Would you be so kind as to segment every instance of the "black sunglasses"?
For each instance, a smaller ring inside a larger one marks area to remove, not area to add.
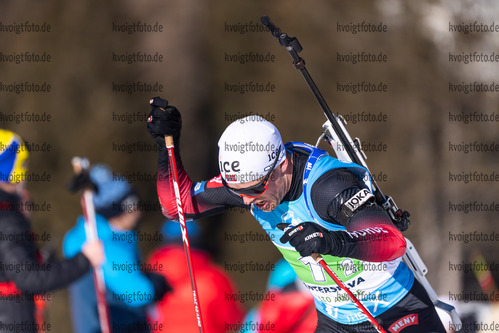
[[[223,176],[221,177],[223,185],[231,192],[239,196],[244,196],[248,197],[253,198],[257,197],[263,194],[267,189],[267,184],[271,174],[273,172],[279,158],[281,147],[280,145],[277,152],[276,157],[268,173],[263,180],[259,183],[250,187],[244,188],[236,189],[229,187],[225,180]]]

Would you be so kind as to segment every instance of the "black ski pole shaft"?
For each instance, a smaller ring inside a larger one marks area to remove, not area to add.
[[[273,24],[268,16],[263,16],[261,19],[262,24],[267,27],[274,37],[278,39],[280,44],[285,47],[293,60],[294,67],[299,70],[319,103],[326,117],[331,124],[353,162],[360,165],[364,165],[355,152],[348,139],[344,134],[338,123],[338,121],[330,109],[314,81],[306,68],[304,59],[297,54],[303,50],[296,37],[290,37]],[[376,184],[373,184],[378,201],[385,202],[386,198]]]
[[[341,127],[337,118],[332,112],[319,90],[305,66],[305,60],[298,55],[303,49],[296,37],[290,37],[273,24],[268,16],[261,17],[261,23],[268,28],[272,35],[279,41],[280,45],[284,46],[293,60],[294,67],[299,70],[322,108],[325,115],[342,144],[352,162],[367,167],[365,161],[359,155],[361,150],[358,145],[350,141]],[[394,223],[403,230],[407,229],[409,221],[409,213],[399,209],[391,198],[384,195],[374,179],[372,181],[373,193],[377,203],[383,206],[389,213]]]

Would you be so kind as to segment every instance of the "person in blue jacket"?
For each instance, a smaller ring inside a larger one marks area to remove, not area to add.
[[[109,311],[112,332],[149,332],[151,324],[147,322],[146,307],[162,297],[169,287],[162,275],[144,271],[147,267],[142,263],[137,241],[137,234],[135,230],[141,214],[138,205],[139,199],[130,185],[125,180],[116,180],[112,172],[107,166],[97,165],[90,169],[90,180],[96,186],[97,190],[93,197],[96,214],[97,233],[104,246],[105,260],[102,267],[106,291],[106,298]],[[96,295],[92,271],[70,286],[70,301],[74,332],[79,333],[91,333],[100,332]],[[75,255],[86,240],[84,216],[77,217],[76,225],[65,235],[63,246],[64,255],[69,258]]]

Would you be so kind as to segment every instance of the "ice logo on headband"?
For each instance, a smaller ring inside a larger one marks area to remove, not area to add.
[[[241,171],[239,165],[240,167],[240,162],[236,160],[237,161],[227,162],[228,161],[224,162],[220,161],[220,170],[226,172],[237,172]]]
[[[268,160],[270,164],[264,168],[264,171],[270,171],[270,170],[274,164],[275,163],[273,163],[275,159],[279,159],[279,155],[278,157],[277,155],[280,150],[278,146],[277,149],[273,151],[266,156],[268,156]]]

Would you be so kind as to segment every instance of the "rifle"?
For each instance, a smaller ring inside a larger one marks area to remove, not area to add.
[[[261,23],[268,28],[272,35],[279,41],[280,45],[285,47],[292,59],[295,69],[299,70],[322,108],[327,120],[322,127],[322,132],[318,139],[316,146],[324,139],[333,149],[338,159],[355,163],[362,166],[370,172],[366,162],[367,157],[362,149],[359,138],[352,139],[345,127],[347,123],[341,115],[335,116],[330,109],[306,68],[304,59],[297,54],[303,50],[296,37],[290,37],[273,24],[268,16],[261,17]],[[438,300],[436,293],[428,281],[425,276],[428,270],[411,241],[405,238],[407,245],[403,260],[413,272],[417,280],[423,285],[435,306],[448,313],[455,327],[461,327],[461,321],[454,307],[451,305]],[[397,207],[394,200],[389,196],[384,195],[374,179],[371,178],[373,192],[376,202],[386,210],[394,225],[401,231],[407,230],[410,224],[409,216],[408,212]]]

